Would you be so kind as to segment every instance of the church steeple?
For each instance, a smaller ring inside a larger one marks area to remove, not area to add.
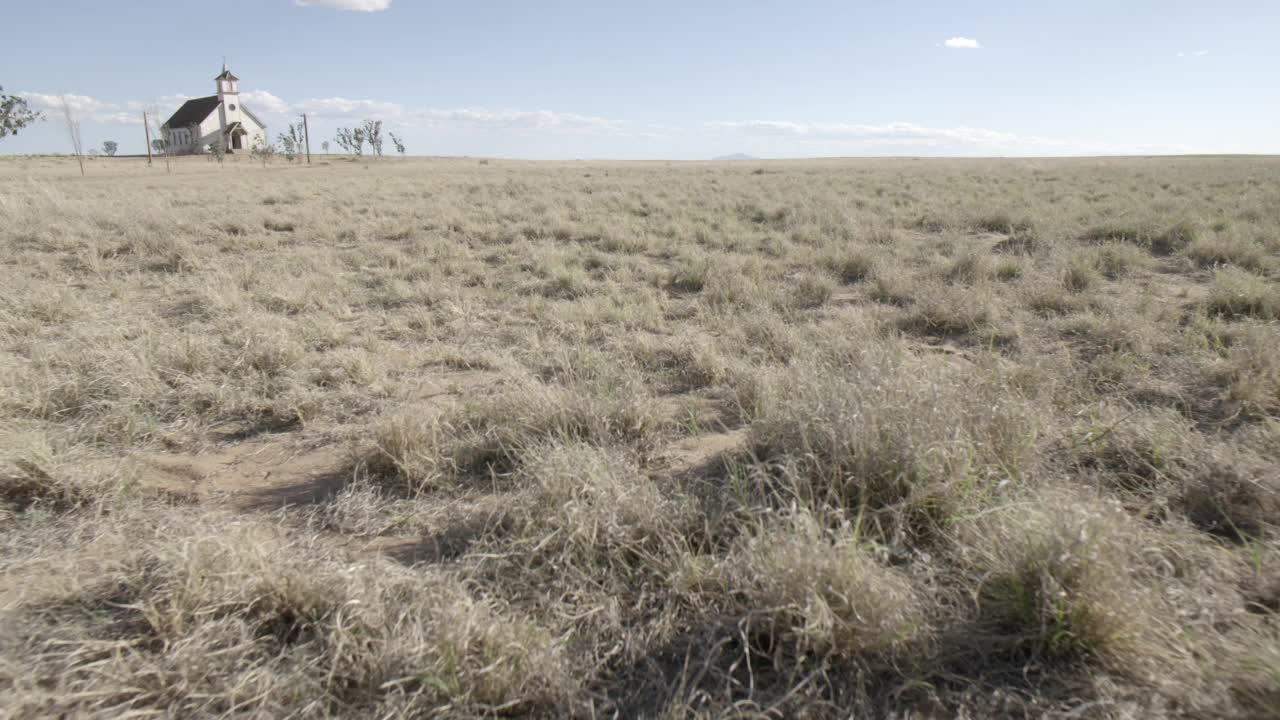
[[[231,73],[225,61],[224,61],[221,74],[215,78],[217,85],[217,92],[219,96],[238,94],[238,78]]]

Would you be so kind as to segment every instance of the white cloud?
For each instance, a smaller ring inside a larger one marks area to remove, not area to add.
[[[253,111],[282,114],[289,112],[289,105],[285,101],[269,92],[260,90],[241,93],[241,97]]]
[[[899,122],[880,124],[830,123],[802,123],[787,121],[751,121],[747,122],[718,122],[708,123],[709,128],[736,130],[756,135],[783,136],[822,140],[871,140],[925,144],[949,142],[975,144],[991,144],[1014,143],[1020,139],[1013,134],[977,128],[962,127],[948,128],[933,128],[913,123]]]
[[[948,39],[943,43],[945,47],[953,49],[980,49],[981,46],[978,40],[974,39],[956,36]]]
[[[320,7],[340,10],[370,12],[384,11],[390,8],[392,0],[294,0],[295,5],[301,7]]]
[[[69,94],[65,95],[25,92],[20,94],[32,106],[38,109],[49,111],[56,110],[60,112],[64,98],[67,105],[73,112],[83,114],[97,112],[110,109],[112,105],[86,95]]]
[[[1210,52],[1206,50],[1197,50],[1199,51],[1185,52],[1178,52],[1178,57],[1200,57],[1207,56]]]
[[[306,100],[292,105],[286,104],[286,110],[334,118],[361,118],[376,116],[384,120],[392,120],[400,118],[404,113],[404,108],[396,103],[363,99],[350,99],[339,97]]]
[[[544,110],[532,111],[465,109],[443,110],[429,109],[412,113],[411,117],[430,127],[447,127],[492,130],[540,131],[554,133],[587,134],[620,134],[624,131],[621,123],[607,118]]]
[[[969,154],[1045,155],[1186,152],[1188,148],[1171,146],[1127,145],[1017,134],[996,130],[963,126],[951,127],[934,127],[905,122],[877,124],[777,121],[718,121],[704,124],[707,131],[739,134],[774,147],[787,146],[804,154],[883,153],[960,155]]]
[[[20,96],[26,99],[33,108],[40,110],[51,116],[60,117],[64,99],[67,106],[78,119],[109,124],[141,124],[141,112],[144,106],[137,102],[121,103],[108,102],[90,96],[75,94],[54,94],[31,92],[21,92]]]

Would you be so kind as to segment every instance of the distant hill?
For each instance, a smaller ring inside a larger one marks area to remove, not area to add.
[[[759,158],[746,154],[740,153],[716,157],[713,159],[716,161],[728,161],[751,160],[758,160]]]

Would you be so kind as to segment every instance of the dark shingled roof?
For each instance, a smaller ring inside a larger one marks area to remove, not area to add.
[[[240,79],[235,76],[228,70],[224,69],[220,75],[215,77],[215,80],[228,80],[237,81]]]
[[[190,100],[185,103],[166,121],[162,127],[168,127],[172,129],[178,129],[202,122],[219,106],[219,99],[217,95]]]

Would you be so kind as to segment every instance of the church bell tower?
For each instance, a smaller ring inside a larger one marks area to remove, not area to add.
[[[238,78],[230,72],[225,62],[224,62],[221,73],[215,78],[217,85],[217,94],[221,97],[227,95],[234,95],[238,94]]]

